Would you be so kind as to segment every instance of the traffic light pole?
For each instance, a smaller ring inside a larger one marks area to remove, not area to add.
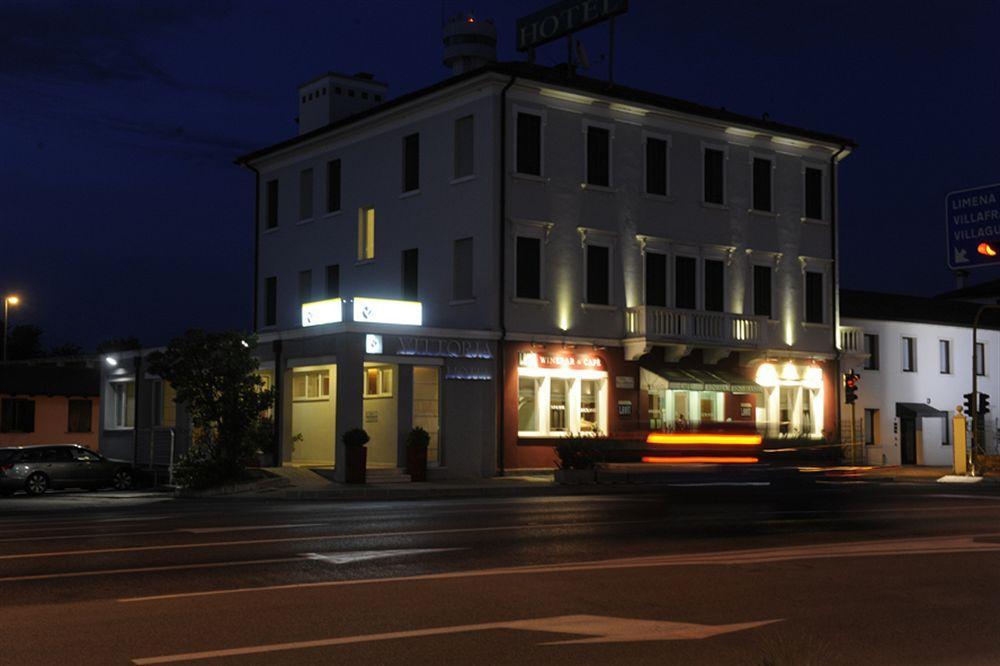
[[[972,476],[976,476],[975,463],[975,453],[980,447],[985,445],[982,439],[985,435],[985,427],[980,432],[980,420],[979,410],[977,352],[978,342],[978,327],[982,314],[988,309],[1000,309],[1000,305],[994,304],[986,304],[979,308],[974,319],[972,335],[972,393],[973,397],[971,402],[972,436],[972,446],[967,449],[967,468]]]

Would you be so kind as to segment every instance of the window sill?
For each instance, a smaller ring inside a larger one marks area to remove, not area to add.
[[[458,299],[449,301],[448,304],[450,306],[460,306],[473,304],[477,301],[474,297],[470,299]]]
[[[472,181],[477,179],[477,174],[471,174],[469,175],[463,176],[452,179],[450,182],[451,185],[455,185],[463,183]]]
[[[545,306],[550,305],[550,301],[546,299],[537,299],[518,297],[513,297],[509,300],[514,303],[523,304]]]
[[[323,215],[323,219],[332,218],[338,216],[342,214],[342,210],[338,209],[338,210],[328,212]]]
[[[592,184],[584,182],[580,184],[581,190],[585,191],[607,193],[614,193],[615,191],[613,187],[609,185]]]
[[[806,322],[802,322],[802,327],[805,328],[822,329],[831,327],[828,323],[817,322]]]
[[[106,427],[103,429],[107,432],[125,432],[134,430],[134,427]]]
[[[584,302],[580,304],[582,309],[586,310],[605,311],[613,312],[619,309],[617,306],[610,304],[604,304],[588,303]]]
[[[653,201],[657,201],[667,203],[672,203],[676,201],[676,197],[668,194],[668,195],[657,194],[653,193],[644,192],[640,195],[644,198]]]
[[[812,218],[806,217],[801,217],[800,220],[802,223],[820,225],[826,226],[830,223],[828,221],[821,219]]]
[[[421,191],[419,188],[415,190],[407,191],[401,193],[398,198],[403,199],[414,197],[420,195]]]
[[[366,400],[373,399],[383,399],[392,398],[392,394],[369,394],[362,397]]]
[[[360,266],[372,264],[375,262],[375,258],[370,258],[366,259],[360,259],[355,262],[354,266]]]
[[[747,210],[748,214],[755,216],[769,218],[776,218],[780,217],[780,214],[772,211],[759,210],[751,208]]]
[[[536,174],[531,174],[516,172],[512,172],[511,175],[513,178],[545,184],[548,180],[544,176]]]
[[[293,403],[314,402],[321,402],[329,400],[329,395],[325,397],[307,397],[293,398]]]
[[[702,201],[701,204],[702,208],[724,211],[729,211],[730,209],[728,205],[715,203]]]
[[[296,222],[296,226],[299,226],[308,224],[313,222],[315,218],[311,217],[310,218],[306,218],[299,220]]]

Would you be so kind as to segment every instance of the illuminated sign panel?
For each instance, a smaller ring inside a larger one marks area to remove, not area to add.
[[[586,370],[604,370],[605,366],[601,357],[593,355],[577,355],[528,352],[521,352],[519,356],[519,366],[526,368],[553,369]]]
[[[552,41],[571,33],[611,18],[626,11],[628,7],[628,0],[566,0],[552,5],[526,17],[516,20],[517,36],[516,47],[518,51],[524,51]]]
[[[994,266],[1000,263],[1000,236],[1000,183],[991,185],[949,193],[945,199],[946,210],[948,265],[950,269],[965,269],[986,266]]]
[[[357,297],[353,300],[353,318],[355,322],[378,323],[422,326],[422,307],[421,302]]]
[[[383,343],[381,335],[373,334],[366,334],[365,339],[365,345],[366,353],[371,354],[383,354]]]
[[[307,327],[333,323],[340,323],[343,319],[343,313],[342,300],[338,298],[301,304],[302,327]]]

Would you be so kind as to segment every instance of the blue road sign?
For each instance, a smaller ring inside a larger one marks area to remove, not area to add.
[[[964,269],[1000,265],[1000,183],[986,186],[953,192],[945,196],[948,263],[949,269]]]

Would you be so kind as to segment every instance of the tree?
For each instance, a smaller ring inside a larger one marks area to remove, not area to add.
[[[10,328],[8,332],[7,345],[7,360],[24,360],[45,357],[46,353],[41,341],[43,333],[41,328],[32,324],[20,324]]]
[[[201,441],[194,443],[198,451],[188,460],[193,464],[215,466],[215,482],[234,480],[242,474],[248,459],[254,455],[260,439],[263,415],[273,401],[272,392],[264,387],[257,372],[258,362],[252,351],[256,345],[256,338],[235,332],[207,332],[200,330],[191,330],[172,340],[164,351],[149,355],[149,370],[170,383],[176,392],[176,400],[186,406],[196,429],[202,433]]]
[[[61,345],[55,346],[50,349],[50,355],[54,357],[69,357],[80,356],[84,354],[84,351],[82,347],[76,344],[67,342]]]

